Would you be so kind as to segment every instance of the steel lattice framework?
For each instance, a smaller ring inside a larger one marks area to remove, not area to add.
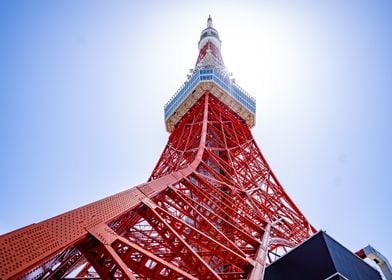
[[[165,148],[148,182],[112,196],[39,223],[23,228],[0,237],[0,279],[59,279],[63,278],[108,279],[262,279],[265,266],[273,256],[298,244],[314,233],[314,229],[288,196],[275,176],[254,140],[247,122],[219,97],[219,92],[203,84],[200,95],[176,124]],[[204,59],[199,55],[198,62]]]

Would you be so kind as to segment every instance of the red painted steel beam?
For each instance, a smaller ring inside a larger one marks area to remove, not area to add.
[[[172,279],[179,277],[190,279],[244,279],[261,271],[267,262],[265,252],[301,242],[312,234],[314,230],[283,189],[256,144],[245,122],[217,99],[206,92],[177,125],[170,136],[169,141],[148,182],[136,187],[28,227],[0,236],[0,279],[30,279],[63,277],[85,260],[84,277],[91,266],[102,278],[137,279],[153,278]],[[265,225],[277,221],[269,232],[274,242],[266,246],[262,245],[266,235]]]

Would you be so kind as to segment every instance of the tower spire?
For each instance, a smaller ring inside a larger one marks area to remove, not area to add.
[[[202,30],[199,42],[198,41],[199,53],[195,68],[189,76],[187,81],[183,85],[174,95],[165,106],[165,120],[167,131],[171,133],[178,124],[181,119],[202,96],[205,92],[205,88],[209,88],[211,93],[236,113],[251,129],[255,124],[255,120],[256,106],[255,99],[246,92],[233,81],[226,69],[221,54],[221,42],[218,31],[213,27],[211,15],[208,16],[206,28]]]
[[[211,15],[208,16],[207,22],[207,26],[201,33],[200,39],[198,44],[199,50],[199,55],[196,64],[196,68],[218,68],[222,70],[226,67],[225,66],[220,52],[221,48],[221,41],[219,37],[219,33],[213,26]]]
[[[213,25],[211,15],[209,15],[207,22],[207,26],[208,28],[211,27],[212,29]]]

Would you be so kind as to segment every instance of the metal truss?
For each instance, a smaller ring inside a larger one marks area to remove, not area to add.
[[[31,226],[0,236],[0,279],[249,279],[263,279],[264,268],[272,259],[311,236],[315,231],[281,186],[262,154],[245,122],[211,94],[207,93],[192,107],[175,128],[148,182],[131,189]]]

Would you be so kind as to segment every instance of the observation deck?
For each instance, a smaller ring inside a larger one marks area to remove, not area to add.
[[[198,69],[194,71],[192,75],[180,88],[166,104],[164,107],[164,113],[167,132],[172,132],[177,124],[186,113],[200,98],[206,91],[212,94],[242,118],[250,128],[254,127],[255,123],[256,104],[255,99],[233,81],[230,78],[224,71],[216,68],[210,68],[208,69]]]

